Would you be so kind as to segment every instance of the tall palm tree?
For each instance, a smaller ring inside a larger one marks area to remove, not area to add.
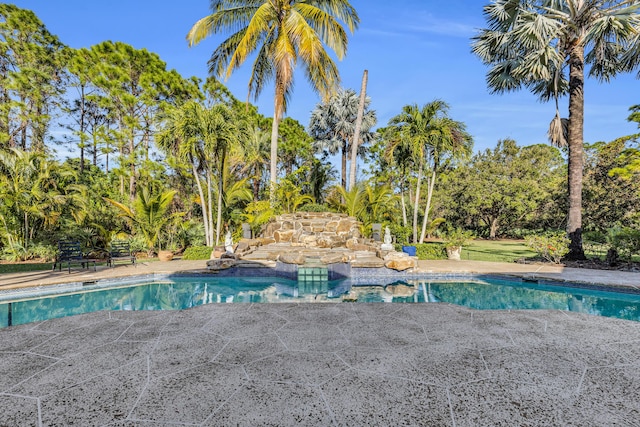
[[[269,151],[268,142],[269,144],[269,137],[268,132],[261,130],[258,126],[254,126],[249,130],[249,134],[246,142],[243,148],[243,165],[241,171],[244,173],[248,172],[252,180],[253,194],[254,201],[258,201],[260,190],[260,185],[263,174],[264,166],[267,162]]]
[[[418,216],[421,186],[428,154],[434,145],[435,137],[440,133],[434,125],[439,117],[444,117],[448,109],[448,105],[443,101],[435,100],[421,107],[416,104],[404,106],[400,114],[390,119],[387,131],[389,135],[389,144],[386,151],[390,157],[397,149],[412,153],[411,158],[405,158],[416,166],[417,177],[413,210],[413,243],[418,242]]]
[[[473,38],[473,52],[491,67],[487,75],[487,83],[492,92],[501,93],[526,87],[545,101],[556,99],[556,116],[550,129],[550,138],[553,143],[567,145],[569,150],[568,175],[569,206],[567,231],[571,241],[569,259],[585,259],[582,244],[582,190],[585,64],[591,64],[589,75],[605,81],[622,72],[629,72],[638,67],[640,60],[640,0],[494,0],[483,9],[488,26]],[[558,96],[569,95],[569,121],[560,118],[557,105]]]
[[[347,47],[347,34],[343,25],[353,33],[359,22],[356,11],[347,0],[211,0],[212,14],[197,21],[186,36],[191,47],[210,35],[228,31],[233,33],[217,47],[209,61],[209,70],[213,75],[229,77],[234,70],[241,66],[250,55],[257,51],[249,84],[249,96],[258,97],[265,85],[271,80],[275,82],[274,116],[271,138],[270,178],[272,193],[275,188],[277,171],[277,143],[279,122],[286,111],[287,103],[293,89],[294,71],[299,60],[303,63],[306,76],[314,89],[326,100],[339,85],[339,75],[336,65],[325,49],[325,45],[334,51],[340,60],[344,57]]]
[[[213,246],[213,185],[215,184],[213,174],[217,172],[217,215],[215,239],[215,245],[220,241],[223,189],[223,175],[226,162],[226,157],[231,147],[244,139],[243,128],[243,122],[237,119],[230,108],[223,104],[216,104],[207,108],[195,101],[191,101],[174,110],[166,117],[164,127],[157,137],[158,145],[166,152],[170,152],[189,162],[197,185],[203,216],[207,246]]]
[[[332,155],[341,152],[341,159],[342,187],[347,188],[347,161],[353,141],[359,105],[359,97],[353,89],[341,90],[327,101],[318,104],[311,114],[309,129],[309,133],[315,140],[314,144],[317,150],[323,150]],[[376,112],[367,108],[371,100],[367,97],[364,104],[365,111],[363,114],[360,132],[360,139],[365,142],[370,141],[373,136],[372,127],[377,124]]]
[[[420,243],[423,243],[426,236],[432,198],[436,181],[439,173],[452,162],[469,157],[472,153],[473,139],[466,131],[466,126],[461,122],[455,121],[447,117],[436,117],[433,121],[431,127],[431,133],[429,146],[427,150],[427,159],[431,173],[431,176],[427,178],[427,198],[420,237]]]

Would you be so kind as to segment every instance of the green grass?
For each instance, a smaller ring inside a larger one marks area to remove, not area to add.
[[[2,263],[0,266],[0,274],[9,273],[14,273],[27,272],[48,270],[52,270],[53,263]]]
[[[502,262],[514,262],[520,259],[532,258],[536,256],[535,252],[526,246],[525,242],[521,240],[472,240],[469,244],[463,248],[461,258],[464,260]]]

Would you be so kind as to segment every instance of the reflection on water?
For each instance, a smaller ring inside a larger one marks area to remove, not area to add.
[[[156,283],[109,288],[88,287],[78,293],[43,297],[0,304],[0,327],[20,324],[60,317],[103,310],[174,310],[215,303],[251,303],[352,301],[369,303],[380,302],[406,303],[445,302],[477,309],[558,309],[640,321],[640,295],[602,292],[572,288],[563,288],[516,282],[498,281],[445,282],[413,281],[399,281],[383,285],[377,284],[352,286],[348,280],[341,281],[299,282],[278,278],[216,278],[212,279],[184,278],[165,283]]]

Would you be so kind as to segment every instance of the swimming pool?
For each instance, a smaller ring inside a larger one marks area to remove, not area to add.
[[[34,292],[25,291],[0,295],[0,327],[43,321],[48,319],[104,310],[178,310],[213,303],[291,303],[310,302],[421,303],[444,302],[479,309],[513,310],[518,309],[548,309],[574,311],[603,316],[640,321],[640,294],[612,292],[574,287],[563,287],[549,284],[478,277],[450,280],[431,280],[427,278],[398,281],[380,279],[356,283],[349,280],[300,282],[274,277],[249,278],[227,277],[180,277],[137,283],[90,283],[73,287],[51,287]]]

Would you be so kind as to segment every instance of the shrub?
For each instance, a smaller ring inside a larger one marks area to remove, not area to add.
[[[127,240],[130,242],[130,249],[132,253],[145,252],[147,252],[149,248],[148,247],[143,236],[139,235],[136,235]]]
[[[399,224],[395,223],[385,223],[382,228],[382,232],[384,236],[385,227],[388,226],[390,230],[391,236],[395,236],[396,242],[401,244],[405,243],[409,241],[409,237],[413,230],[409,227],[405,227]]]
[[[446,259],[447,257],[444,245],[440,243],[422,243],[424,244],[419,244],[411,245],[416,247],[416,255],[419,260],[431,260]],[[395,244],[395,251],[402,251],[402,244]]]
[[[539,235],[529,236],[526,244],[542,258],[548,261],[558,264],[565,255],[569,253],[569,246],[570,241],[564,232],[558,232],[545,235]]]
[[[40,243],[31,247],[29,251],[31,255],[31,259],[39,259],[45,261],[51,261],[55,260],[57,253],[57,248],[52,245]]]
[[[41,243],[36,244],[26,249],[21,245],[16,243],[10,246],[8,245],[3,248],[2,258],[11,262],[18,262],[37,259],[43,260],[45,262],[54,260],[57,252],[54,246]]]
[[[335,210],[324,204],[311,203],[307,203],[296,210],[299,212],[334,212]]]
[[[193,246],[186,249],[182,257],[183,260],[209,260],[212,252],[214,248],[205,246]]]
[[[444,244],[445,248],[450,248],[461,247],[467,245],[469,241],[474,238],[473,233],[469,231],[465,231],[459,228],[455,228],[447,231],[443,236]]]
[[[623,227],[621,228],[616,228],[610,229],[607,235],[607,241],[612,249],[616,250],[622,257],[630,260],[632,256],[640,253],[640,231],[629,227]]]

